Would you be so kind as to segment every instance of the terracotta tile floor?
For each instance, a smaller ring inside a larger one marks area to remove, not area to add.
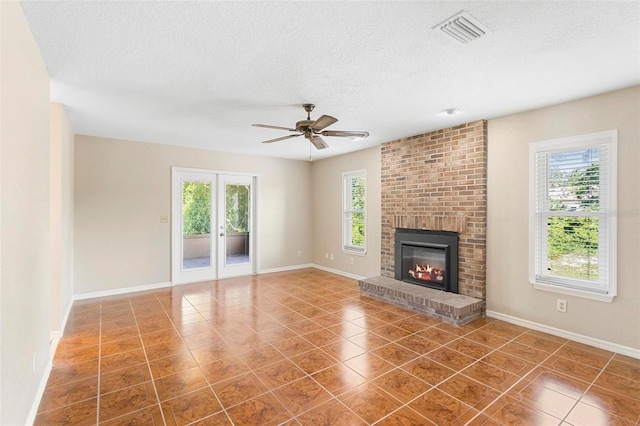
[[[486,318],[459,328],[359,295],[356,281],[314,269],[304,270],[181,286],[174,288],[75,302],[54,360],[54,366],[40,405],[36,424],[113,425],[369,425],[638,425],[640,421],[640,360],[634,359],[503,322]]]

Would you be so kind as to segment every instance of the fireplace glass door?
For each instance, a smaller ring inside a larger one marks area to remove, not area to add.
[[[446,263],[446,258],[447,252],[446,247],[428,246],[402,245],[402,281],[410,281],[419,284],[437,288],[445,289],[446,285]]]

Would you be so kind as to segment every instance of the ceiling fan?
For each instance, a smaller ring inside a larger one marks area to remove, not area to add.
[[[259,124],[254,124],[251,126],[274,129],[283,130],[297,133],[269,140],[263,141],[263,143],[272,143],[296,137],[303,136],[309,140],[317,149],[323,149],[329,146],[320,136],[335,137],[348,137],[365,138],[369,136],[369,132],[357,131],[342,131],[322,130],[338,121],[338,119],[324,114],[315,121],[310,119],[310,114],[316,105],[312,104],[304,104],[302,105],[307,114],[307,120],[302,120],[297,122],[295,128],[291,128],[278,126]]]

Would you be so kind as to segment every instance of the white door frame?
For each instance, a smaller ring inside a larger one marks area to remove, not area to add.
[[[217,279],[220,275],[220,267],[217,253],[224,248],[220,247],[219,226],[224,223],[224,218],[218,218],[219,209],[217,204],[219,197],[218,182],[220,176],[251,177],[251,196],[253,200],[251,204],[250,245],[250,274],[256,274],[259,263],[259,180],[259,174],[225,171],[179,167],[172,167],[171,202],[172,217],[171,222],[171,279],[172,285],[176,285]],[[183,180],[211,182],[212,193],[211,204],[212,213],[211,234],[211,268],[204,268],[187,272],[183,271],[182,248],[182,184]],[[246,271],[241,275],[247,275]]]

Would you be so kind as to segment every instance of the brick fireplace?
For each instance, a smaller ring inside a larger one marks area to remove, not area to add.
[[[410,228],[437,231],[459,232],[459,252],[458,293],[485,300],[486,296],[486,230],[487,212],[486,208],[487,152],[487,122],[482,120],[461,125],[386,143],[381,146],[382,171],[381,178],[382,217],[381,266],[381,275],[393,278],[395,261],[395,229],[400,228]]]
[[[381,276],[359,281],[362,294],[390,302],[427,315],[460,325],[482,316],[486,297],[487,150],[487,124],[485,120],[481,120],[386,143],[381,146],[381,199],[382,203],[381,234]],[[458,294],[396,280],[396,231],[409,229],[458,233]]]

